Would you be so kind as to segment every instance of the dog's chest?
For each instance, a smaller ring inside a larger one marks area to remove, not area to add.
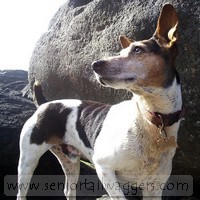
[[[126,102],[111,108],[105,120],[101,131],[96,141],[94,149],[94,159],[95,159],[102,164],[108,165],[119,174],[123,175],[132,174],[151,174],[157,169],[160,164],[161,157],[163,157],[160,152],[158,152],[156,145],[151,139],[150,134],[146,133],[145,124],[142,119],[137,110],[137,105],[130,101]],[[169,157],[166,153],[165,157]]]

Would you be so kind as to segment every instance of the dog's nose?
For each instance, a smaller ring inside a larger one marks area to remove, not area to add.
[[[103,60],[96,60],[98,61],[94,61],[92,64],[92,69],[96,72],[98,72],[105,63],[107,61]]]

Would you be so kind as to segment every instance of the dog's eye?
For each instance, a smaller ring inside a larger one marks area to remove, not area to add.
[[[137,54],[142,52],[144,50],[140,47],[136,46],[135,48],[134,46],[133,53]]]

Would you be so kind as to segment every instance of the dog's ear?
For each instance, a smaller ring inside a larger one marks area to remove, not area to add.
[[[132,39],[128,39],[128,38],[124,36],[120,36],[119,38],[121,45],[122,48],[126,48],[134,41]]]
[[[178,17],[175,8],[170,4],[165,4],[161,12],[158,20],[157,25],[156,32],[155,30],[154,36],[162,45],[166,45],[167,47],[171,47],[177,40],[178,35],[177,33],[178,21]]]

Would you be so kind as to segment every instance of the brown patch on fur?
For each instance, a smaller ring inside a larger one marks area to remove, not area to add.
[[[165,63],[162,57],[158,55],[156,55],[152,53],[144,53],[137,57],[131,68],[133,69],[130,69],[136,71],[137,75],[138,78],[136,78],[137,84],[140,87],[145,87],[149,86],[156,87],[163,87],[166,79],[167,79],[167,75],[166,71]]]
[[[160,47],[154,39],[150,39],[135,43],[133,43],[131,48],[129,54],[124,61],[127,62],[131,63],[132,61],[132,66],[130,66],[130,71],[132,71],[136,74],[136,78],[137,86],[142,87],[166,87],[171,84],[175,76],[175,70],[170,59],[168,59],[172,57],[171,55],[171,51],[169,51],[162,47]],[[137,53],[134,53],[134,49],[139,47],[140,49],[141,47],[141,52]],[[175,58],[174,56],[173,63]]]
[[[62,142],[62,140],[60,138],[56,137],[51,137],[48,141],[49,144],[58,144]]]

